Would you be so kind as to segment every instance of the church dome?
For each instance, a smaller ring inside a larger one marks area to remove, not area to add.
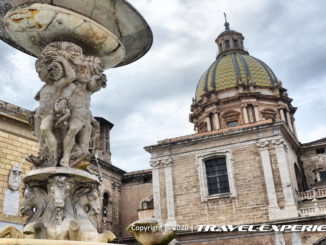
[[[246,51],[240,49],[238,50],[234,50],[230,49],[220,53],[220,54],[217,58],[201,77],[197,86],[196,93],[196,101],[199,101],[202,95],[207,92],[211,92],[223,90],[229,88],[235,87],[239,84],[272,87],[277,84],[277,78],[273,72],[265,63],[258,59],[249,55]]]
[[[201,77],[198,83],[195,96],[192,100],[191,109],[191,113],[188,120],[194,124],[194,130],[198,133],[231,129],[251,126],[256,124],[271,123],[281,121],[285,122],[290,130],[295,134],[294,119],[294,115],[296,108],[291,105],[292,99],[288,97],[287,91],[282,85],[273,72],[263,61],[249,55],[248,51],[244,47],[244,36],[239,32],[231,30],[225,15],[225,30],[219,34],[215,41],[218,47],[218,54],[216,59]]]

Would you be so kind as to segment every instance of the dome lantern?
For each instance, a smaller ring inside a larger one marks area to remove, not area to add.
[[[216,38],[215,42],[217,43],[219,51],[217,58],[229,51],[241,51],[246,54],[249,54],[244,49],[243,43],[244,37],[241,33],[235,31],[230,29],[230,24],[227,22],[226,15],[224,12],[225,20],[225,24],[224,22],[225,30]]]

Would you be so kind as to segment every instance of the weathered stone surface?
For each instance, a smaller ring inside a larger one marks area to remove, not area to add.
[[[13,167],[10,172],[9,177],[9,188],[13,191],[17,191],[19,189],[20,179],[21,181],[22,169],[22,162],[13,166]]]
[[[67,240],[85,241],[106,242],[114,240],[116,235],[109,231],[99,234],[97,230],[97,220],[96,216],[100,213],[100,198],[99,183],[96,177],[83,171],[73,169],[60,167],[62,168],[46,168],[29,172],[24,179],[26,187],[24,195],[24,199],[21,210],[22,215],[27,216],[29,220],[24,228],[25,238],[40,239]]]
[[[77,0],[73,1],[67,0],[57,0],[53,1],[45,0],[17,0],[13,1],[9,0],[4,0],[0,2],[0,36],[2,40],[15,47],[31,55],[37,55],[23,46],[22,46],[9,36],[5,29],[4,23],[2,19],[12,8],[19,8],[23,5],[25,7],[35,3],[50,4],[57,7],[63,8],[82,15],[94,21],[109,31],[112,35],[117,37],[121,42],[125,49],[125,53],[123,56],[123,60],[115,65],[120,66],[128,64],[142,57],[149,49],[152,43],[152,33],[148,25],[139,13],[128,3],[123,0],[115,0],[111,1],[101,0],[92,0],[88,1],[82,0]],[[52,34],[57,37],[57,39],[51,41],[65,40],[73,41],[82,46],[83,46],[73,35],[65,36],[62,34],[58,39],[58,34],[46,32],[46,34],[50,39]],[[45,42],[39,42],[41,45],[38,51],[39,53],[47,43]],[[99,55],[93,51],[95,50],[88,50],[90,55]],[[113,62],[112,59],[104,60],[105,63]],[[65,31],[63,28],[61,31]]]
[[[9,189],[6,189],[4,197],[4,202],[3,213],[7,215],[9,215],[18,216],[19,206],[19,200],[20,192],[18,191],[13,191]]]
[[[104,27],[96,22],[84,16],[66,9],[45,4],[33,4],[26,8],[16,9],[8,12],[4,18],[6,29],[9,35],[16,43],[36,56],[40,56],[42,50],[45,44],[57,41],[69,40],[77,44],[81,45],[86,52],[99,57],[103,60],[106,68],[114,67],[121,62],[125,54],[124,45],[120,43],[118,38]]]

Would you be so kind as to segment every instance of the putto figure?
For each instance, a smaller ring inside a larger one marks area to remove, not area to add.
[[[36,69],[40,78],[45,84],[34,98],[39,101],[39,106],[36,110],[34,116],[34,130],[40,144],[41,149],[38,157],[30,156],[29,159],[35,165],[39,167],[55,166],[59,165],[68,167],[90,157],[88,150],[93,128],[92,123],[93,120],[90,109],[90,99],[92,94],[102,88],[106,87],[106,77],[103,73],[104,66],[102,62],[99,58],[90,56],[85,56],[82,50],[79,46],[69,42],[53,42],[45,47],[42,52],[36,63]]]

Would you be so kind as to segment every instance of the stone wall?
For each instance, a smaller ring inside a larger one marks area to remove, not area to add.
[[[142,208],[141,204],[144,200],[148,200],[153,194],[152,185],[152,175],[151,170],[145,170],[143,171],[139,171],[127,173],[123,178],[123,184],[121,196],[122,201],[121,210],[122,210],[121,223],[122,237],[129,237],[133,235],[125,230],[128,225],[135,221],[139,219],[138,211]]]
[[[22,162],[22,178],[31,168],[31,164],[24,160],[28,155],[32,154],[37,155],[39,147],[36,139],[32,134],[27,118],[28,111],[16,106],[0,101],[0,229],[8,225],[12,224],[19,228],[21,228],[25,220],[21,218],[18,210],[21,208],[23,191],[23,183],[21,179],[18,192],[12,191],[9,189],[8,180],[9,173],[13,166],[21,162]],[[8,206],[4,208],[5,202],[10,202]],[[17,202],[14,201],[18,198]]]
[[[303,144],[301,156],[301,160],[302,160],[306,178],[309,189],[314,183],[314,177],[313,170],[315,169],[317,160],[318,160],[318,156],[316,153],[316,149],[321,148],[322,148],[326,149],[326,140],[324,137],[324,139],[309,143],[305,144]],[[326,153],[322,154],[323,157],[326,157]]]

